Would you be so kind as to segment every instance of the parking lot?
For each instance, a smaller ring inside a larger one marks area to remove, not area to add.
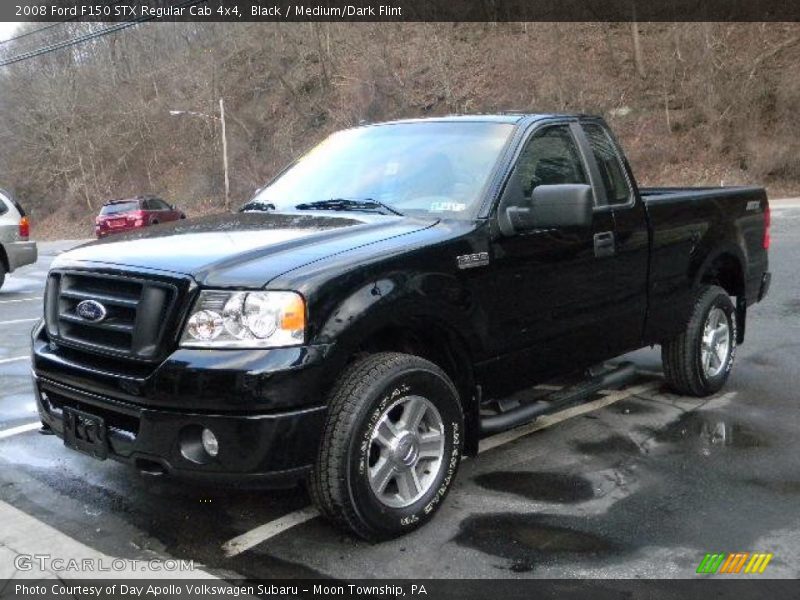
[[[600,393],[588,403],[484,441],[479,458],[465,460],[446,504],[431,524],[399,540],[372,546],[341,533],[316,516],[303,490],[276,492],[197,485],[164,478],[147,478],[114,461],[99,461],[64,449],[57,437],[39,435],[27,355],[30,329],[41,312],[42,288],[49,263],[69,242],[41,244],[39,262],[10,276],[0,295],[0,523],[0,579],[22,575],[7,558],[19,553],[47,552],[65,557],[182,558],[218,577],[446,578],[583,577],[624,578],[691,577],[706,552],[767,552],[775,554],[765,574],[774,577],[800,577],[795,556],[800,552],[800,412],[798,406],[800,339],[800,202],[773,205],[771,267],[774,285],[766,301],[750,309],[746,343],[739,349],[732,377],[723,392],[705,399],[675,396],[663,388],[658,347],[630,355],[641,370],[640,378],[625,389]]]

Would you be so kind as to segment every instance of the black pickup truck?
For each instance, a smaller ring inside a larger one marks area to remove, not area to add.
[[[335,133],[282,172],[237,213],[160,225],[83,246],[57,257],[48,276],[43,321],[33,330],[33,367],[41,420],[72,449],[132,464],[142,472],[285,486],[304,480],[323,515],[368,540],[387,539],[419,526],[434,514],[453,483],[462,454],[475,454],[481,436],[519,425],[564,403],[508,404],[502,398],[556,375],[580,371],[637,348],[660,343],[666,382],[679,393],[703,396],[719,390],[729,376],[737,343],[743,342],[747,308],[768,293],[769,205],[761,187],[639,189],[617,142],[599,117],[544,114],[447,117],[369,125]]]

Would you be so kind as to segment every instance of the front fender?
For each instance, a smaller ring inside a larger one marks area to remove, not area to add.
[[[367,338],[388,327],[411,328],[424,327],[431,323],[444,329],[465,333],[478,331],[477,323],[485,320],[485,316],[470,292],[455,275],[443,273],[404,272],[398,271],[377,276],[361,282],[333,306],[320,324],[314,342],[354,348]],[[472,336],[466,334],[465,342],[468,347],[475,348],[479,341]]]

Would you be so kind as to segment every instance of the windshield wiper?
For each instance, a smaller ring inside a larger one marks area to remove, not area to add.
[[[366,198],[362,200],[356,200],[341,198],[333,198],[331,199],[299,204],[295,208],[299,210],[359,210],[372,211],[382,209],[398,216],[404,216],[401,212],[386,204],[370,198]]]

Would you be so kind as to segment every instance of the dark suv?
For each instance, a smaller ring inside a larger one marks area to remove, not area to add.
[[[121,232],[157,224],[186,218],[185,214],[160,198],[152,196],[140,196],[138,197],[111,201],[104,204],[95,220],[95,233],[98,238],[102,238],[110,234]]]

